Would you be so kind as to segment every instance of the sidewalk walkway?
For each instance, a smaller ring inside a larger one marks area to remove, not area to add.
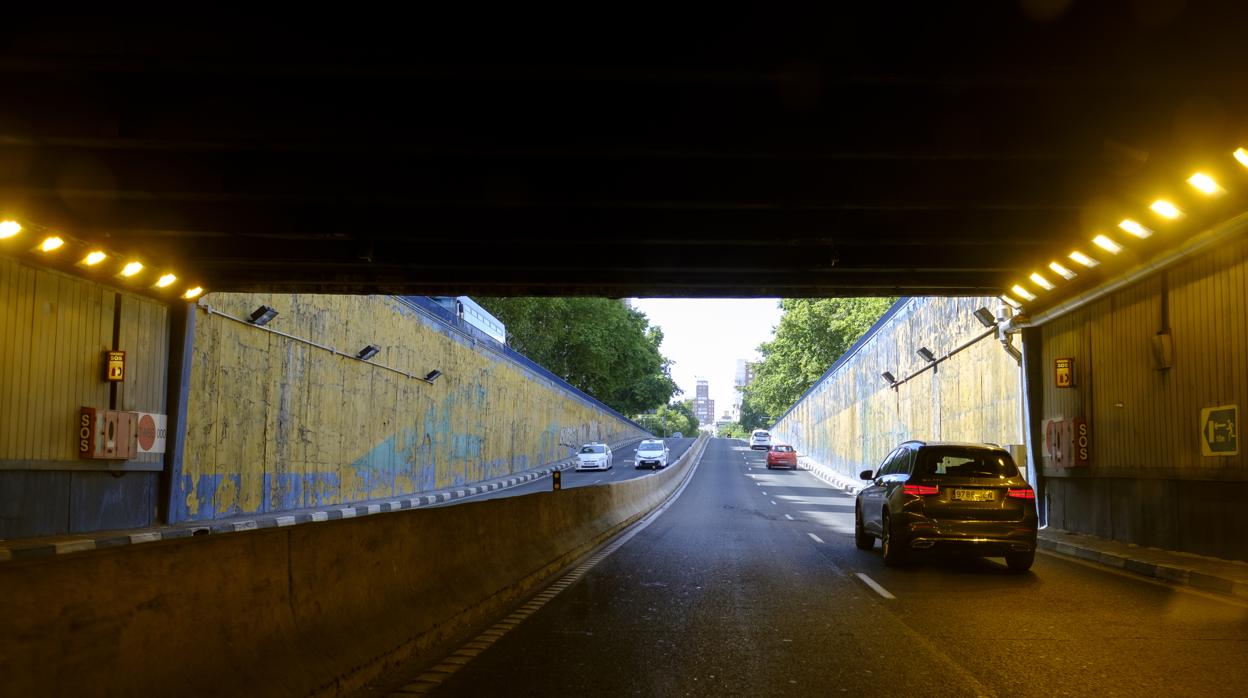
[[[1248,599],[1248,563],[1207,557],[1188,553],[1140,547],[1135,545],[1057,529],[1047,529],[1039,531],[1038,544],[1041,550],[1078,558],[1174,584]],[[815,461],[805,457],[798,459],[802,467],[830,485],[852,495],[861,489],[864,483],[847,477]]]
[[[1057,529],[1045,529],[1039,533],[1039,547],[1044,550],[1093,562],[1174,584],[1248,599],[1248,563],[1201,556],[1188,553],[1140,547],[1135,545]]]

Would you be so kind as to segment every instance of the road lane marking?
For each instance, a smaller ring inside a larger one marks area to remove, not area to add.
[[[772,505],[774,505],[778,506],[777,502],[774,500],[770,500]]]
[[[768,494],[764,491],[761,491],[761,494],[765,496]]]
[[[784,515],[788,520],[793,521],[795,520],[791,515],[787,514]]]
[[[859,578],[872,589],[885,599],[894,599],[897,598],[876,582],[864,573],[855,573]]]
[[[816,542],[821,544],[826,543],[820,537],[813,533],[807,531],[807,535]]]

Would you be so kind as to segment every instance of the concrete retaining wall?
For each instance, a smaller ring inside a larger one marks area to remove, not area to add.
[[[701,452],[705,436],[692,446],[680,465],[654,475],[614,484],[275,529],[188,539],[7,564],[0,568],[0,613],[7,630],[0,634],[0,695],[338,695],[358,688],[389,666],[420,659],[441,642],[476,625],[670,496]]]
[[[988,442],[1004,444],[1023,444],[1021,373],[1018,365],[992,336],[973,341],[988,332],[972,315],[978,307],[994,310],[1000,301],[994,298],[910,298],[901,300],[780,419],[774,430],[779,440],[795,445],[801,454],[853,482],[861,469],[874,468],[897,444],[909,439]],[[940,358],[963,347],[932,369],[915,351],[925,346]],[[894,388],[880,375],[889,371],[900,383]]]
[[[184,454],[173,474],[170,512],[173,521],[199,521],[409,495],[502,477],[559,461],[585,441],[614,442],[645,435],[639,427],[572,387],[511,359],[494,343],[460,331],[396,297],[274,294],[209,294],[195,315]],[[263,329],[230,318],[245,318],[263,304],[280,311]],[[381,351],[367,362],[355,359],[356,352],[371,344]],[[435,368],[443,373],[432,385],[420,379]]]

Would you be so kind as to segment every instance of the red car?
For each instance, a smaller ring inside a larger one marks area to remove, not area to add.
[[[770,447],[767,454],[767,468],[787,467],[796,470],[797,468],[797,453],[792,446],[783,444],[777,444]]]

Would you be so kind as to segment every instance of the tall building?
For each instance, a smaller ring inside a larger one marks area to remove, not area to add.
[[[738,359],[736,365],[736,372],[734,378],[734,392],[733,403],[731,407],[731,412],[735,420],[739,421],[741,410],[743,394],[744,389],[754,381],[757,362],[751,362],[744,359]]]
[[[713,425],[715,420],[715,414],[714,401],[709,396],[709,382],[705,379],[697,379],[695,397],[693,401],[693,412],[702,426]]]

